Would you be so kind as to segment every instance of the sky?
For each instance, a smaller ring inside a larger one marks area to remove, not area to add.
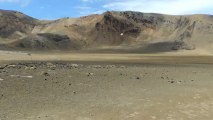
[[[213,15],[213,0],[0,0],[0,9],[10,10],[14,10],[22,12],[28,15],[38,19],[49,19],[51,20],[66,17],[72,17],[72,18],[89,15],[90,14],[100,14],[106,11],[112,11],[110,10],[121,11],[136,11],[150,13],[158,13],[176,15],[199,14],[209,14]]]

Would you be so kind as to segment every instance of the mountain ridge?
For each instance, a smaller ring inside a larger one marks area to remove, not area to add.
[[[142,51],[150,51],[163,52],[175,50],[189,50],[204,49],[207,51],[212,51],[213,35],[213,17],[210,15],[199,14],[195,15],[166,15],[154,13],[145,13],[129,11],[108,11],[102,14],[95,14],[78,18],[65,18],[48,21],[39,20],[28,16],[22,13],[14,11],[8,11],[0,10],[0,43],[9,48],[17,50],[42,50],[40,49],[49,50],[56,50],[54,49],[62,50],[63,46],[71,46],[64,48],[68,50],[77,50],[99,48],[101,49],[105,47],[119,47],[125,49],[130,46],[134,46],[130,49],[140,48]],[[57,39],[62,39],[58,44]],[[65,37],[69,38],[63,41]],[[71,41],[67,44],[67,40]]]

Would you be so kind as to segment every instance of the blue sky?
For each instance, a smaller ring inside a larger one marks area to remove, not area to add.
[[[168,14],[178,15],[179,14],[209,14],[213,15],[213,0],[0,0],[0,9],[15,10],[20,11],[26,14],[39,19],[56,19],[64,17],[75,17],[84,16],[90,14],[102,13],[107,10],[114,10],[123,11],[127,10],[145,12],[159,13]]]

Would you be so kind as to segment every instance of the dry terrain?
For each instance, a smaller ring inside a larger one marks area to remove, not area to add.
[[[108,11],[102,14],[96,15],[91,15],[78,18],[64,18],[56,20],[46,21],[36,19],[16,11],[0,10],[0,120],[213,120],[213,114],[213,27],[213,15],[182,15],[176,16],[151,13],[144,13],[129,11],[120,12],[116,11]]]
[[[20,50],[31,51],[64,50],[70,50],[85,51],[92,50],[97,52],[102,51],[117,51],[127,53],[147,53],[149,54],[165,52],[178,52],[178,50],[186,50],[184,52],[192,51],[193,53],[202,54],[213,54],[212,38],[213,38],[213,15],[179,15],[179,16],[150,13],[143,13],[131,11],[108,11],[102,14],[91,15],[78,18],[64,18],[56,20],[46,21],[36,19],[16,11],[0,10],[0,50]]]
[[[39,53],[7,52],[5,51],[1,53],[0,74],[0,120],[139,120],[143,119],[148,120],[212,120],[213,100],[213,68],[211,56],[191,56],[151,55],[129,54],[105,54],[67,53],[63,54],[55,53]]]

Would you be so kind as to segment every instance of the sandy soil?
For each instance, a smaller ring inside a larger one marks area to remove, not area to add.
[[[92,62],[113,63],[139,63],[160,64],[212,64],[213,62],[213,55],[207,54],[200,54],[202,55],[188,53],[184,52],[168,53],[148,54],[142,54],[122,53],[91,53],[83,52],[79,53],[75,52],[65,52],[67,51],[61,52],[56,51],[46,52],[22,52],[4,51],[0,51],[0,62],[2,63],[10,61],[62,61],[83,62]]]
[[[213,68],[211,56],[182,56],[158,55],[120,54],[95,54],[75,53],[65,54],[51,53],[53,54],[41,53],[5,52],[1,52],[0,57],[0,120],[143,120],[212,120],[213,104]]]
[[[139,120],[143,119],[148,120],[209,120],[213,119],[213,91],[212,87],[213,69],[213,65],[158,65],[136,64],[117,64],[111,65],[102,63],[98,65],[95,65],[91,63],[76,64],[60,62],[52,63],[39,62],[35,63],[23,63],[7,65],[7,67],[0,69],[0,120],[86,120]]]

